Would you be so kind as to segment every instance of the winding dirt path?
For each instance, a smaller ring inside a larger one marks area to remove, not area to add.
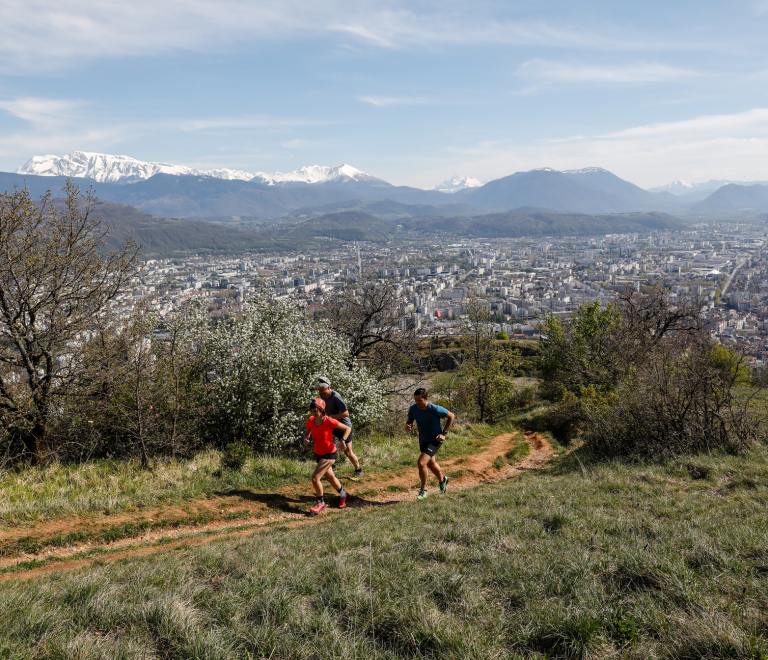
[[[47,539],[60,534],[103,529],[110,526],[159,520],[169,523],[178,520],[177,526],[150,531],[117,541],[84,543],[60,548],[49,547],[38,553],[20,554],[0,559],[0,570],[8,571],[0,575],[0,583],[10,580],[30,578],[49,573],[80,568],[95,563],[149,555],[178,548],[206,544],[216,540],[251,535],[276,524],[292,526],[311,524],[330,515],[344,515],[345,511],[334,509],[336,496],[330,496],[328,512],[318,517],[308,517],[308,505],[314,503],[314,498],[306,494],[306,487],[291,486],[274,493],[234,492],[229,496],[238,499],[234,506],[223,507],[222,500],[201,500],[184,507],[171,507],[117,515],[106,515],[93,519],[72,518],[53,521],[31,528],[0,531],[0,542],[7,543],[24,537]],[[529,455],[514,465],[505,464],[500,468],[494,467],[494,462],[514,445],[517,432],[496,436],[488,447],[481,453],[439,462],[445,473],[451,475],[449,492],[471,488],[478,485],[497,482],[541,466],[553,457],[555,452],[549,442],[540,433],[526,432],[523,437],[530,447]],[[394,476],[379,474],[350,486],[359,494],[351,497],[347,508],[362,513],[376,508],[414,500],[419,487],[415,467]],[[184,524],[193,513],[236,518],[215,520],[205,524]],[[438,492],[432,482],[430,496]]]

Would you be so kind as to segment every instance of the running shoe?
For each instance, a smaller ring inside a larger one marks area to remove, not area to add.
[[[349,476],[350,480],[355,481],[359,481],[363,474],[363,472],[362,468],[359,468],[354,471],[353,475]]]
[[[450,478],[446,475],[443,480],[440,484],[440,490],[439,492],[443,494],[446,492],[448,483]]]
[[[345,493],[343,497],[340,498],[338,508],[343,510],[346,506],[348,497],[348,493]]]
[[[426,489],[420,489],[419,493],[417,497],[417,500],[425,500],[428,494]]]
[[[325,510],[326,506],[323,502],[318,502],[315,506],[310,509],[310,512],[315,515],[319,514],[320,513]]]

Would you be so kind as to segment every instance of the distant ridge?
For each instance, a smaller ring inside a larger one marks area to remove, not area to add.
[[[693,205],[689,210],[689,215],[700,215],[709,216],[735,214],[744,215],[757,214],[768,210],[768,185],[756,184],[747,186],[734,184],[728,184],[715,191],[704,200]]]

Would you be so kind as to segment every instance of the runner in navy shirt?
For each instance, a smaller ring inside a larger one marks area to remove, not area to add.
[[[331,389],[331,385],[330,380],[326,377],[320,376],[315,384],[320,397],[326,403],[326,415],[342,423],[351,429],[352,425],[349,416],[349,412],[343,399],[336,391]],[[340,447],[344,453],[354,466],[354,474],[349,477],[351,481],[359,481],[363,474],[363,470],[357,457],[352,450],[352,439],[351,432],[344,440],[342,431],[338,430],[334,430],[334,437],[340,439]]]
[[[429,470],[437,477],[440,487],[440,493],[446,493],[449,477],[444,477],[435,457],[456,417],[453,413],[442,407],[428,402],[428,392],[423,388],[418,388],[414,393],[415,403],[409,407],[406,432],[410,432],[414,421],[417,423],[419,431],[419,443],[421,452],[417,462],[421,486],[417,499],[422,500],[427,497],[426,484]],[[444,429],[441,424],[443,418],[448,419]]]

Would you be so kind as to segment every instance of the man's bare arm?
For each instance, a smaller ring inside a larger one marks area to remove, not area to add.
[[[445,440],[446,434],[451,427],[455,418],[455,414],[449,411],[446,417],[447,417],[448,421],[445,427],[441,433],[437,437],[438,440]]]

